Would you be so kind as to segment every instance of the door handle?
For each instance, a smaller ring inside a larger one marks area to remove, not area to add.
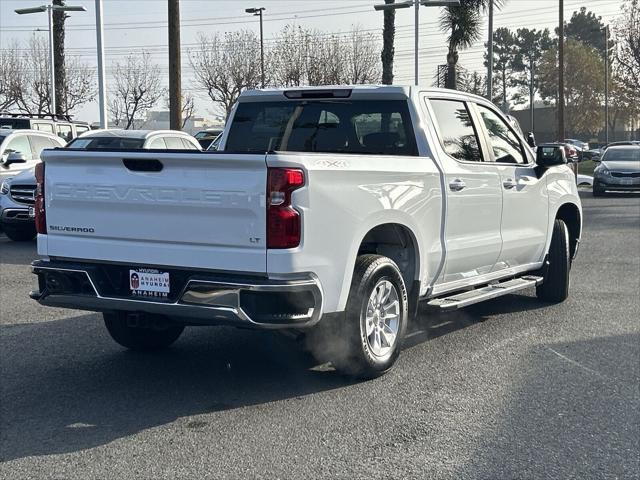
[[[511,189],[515,188],[518,184],[512,179],[508,179],[503,182],[504,189]]]
[[[449,187],[451,191],[459,191],[463,190],[466,186],[465,182],[459,179],[456,179],[449,183]]]

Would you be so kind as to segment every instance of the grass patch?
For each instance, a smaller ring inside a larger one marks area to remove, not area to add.
[[[578,173],[586,175],[593,176],[593,172],[595,168],[597,165],[597,163],[592,161],[593,160],[586,160],[579,163],[578,164]]]

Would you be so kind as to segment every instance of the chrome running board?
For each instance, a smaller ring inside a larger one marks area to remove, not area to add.
[[[447,311],[454,310],[487,300],[509,294],[514,292],[541,284],[543,279],[542,277],[531,275],[493,284],[449,296],[434,299],[428,302],[429,306],[437,308],[443,311]]]

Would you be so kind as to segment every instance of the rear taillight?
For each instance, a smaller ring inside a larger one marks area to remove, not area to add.
[[[301,169],[279,168],[268,168],[267,198],[267,248],[276,249],[294,248],[300,244],[301,236],[301,222],[300,213],[291,206],[291,193],[304,185],[304,173]]]
[[[38,234],[47,234],[47,227],[46,222],[44,181],[45,177],[45,164],[41,162],[35,165],[35,170],[36,184],[34,209],[35,211],[35,226]]]

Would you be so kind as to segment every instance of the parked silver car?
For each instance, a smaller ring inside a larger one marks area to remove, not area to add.
[[[611,146],[606,149],[600,159],[596,160],[599,164],[594,171],[593,196],[603,196],[606,191],[633,191],[640,192],[640,146],[628,145],[630,146]]]

